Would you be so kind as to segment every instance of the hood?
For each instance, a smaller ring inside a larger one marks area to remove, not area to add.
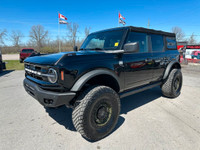
[[[24,62],[27,63],[39,64],[44,65],[53,65],[57,62],[63,57],[66,56],[64,57],[68,56],[67,57],[78,55],[90,55],[97,54],[101,54],[104,52],[90,51],[80,51],[76,52],[72,51],[73,52],[63,52],[52,54],[43,55],[30,57],[26,58]]]

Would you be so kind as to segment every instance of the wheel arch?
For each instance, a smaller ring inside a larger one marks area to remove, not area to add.
[[[171,71],[172,69],[176,68],[177,69],[181,69],[181,66],[179,62],[177,61],[173,61],[169,63],[166,69],[164,74],[163,79],[166,79]]]
[[[85,84],[89,83],[94,85],[96,84],[108,86],[115,90],[117,92],[121,91],[120,90],[120,84],[119,77],[113,72],[109,70],[105,69],[99,69],[95,70],[88,72],[78,79],[71,89],[71,91],[72,91],[76,92],[81,90],[84,86]]]

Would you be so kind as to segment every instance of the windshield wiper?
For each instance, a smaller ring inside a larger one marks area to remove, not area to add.
[[[90,49],[86,48],[82,48],[78,50],[104,50],[101,48],[92,48]]]
[[[79,50],[86,50],[84,48],[80,48]]]
[[[101,48],[90,48],[92,49],[87,49],[90,50],[104,50]]]
[[[101,48],[96,48],[93,50],[104,50]]]

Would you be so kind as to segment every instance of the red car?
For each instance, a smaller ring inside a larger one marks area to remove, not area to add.
[[[200,51],[193,51],[191,55],[192,59],[193,59],[195,58],[200,59]]]
[[[31,54],[35,52],[34,49],[30,48],[23,48],[25,49],[21,49],[20,54],[20,62],[21,64],[24,60],[25,59],[31,55]]]

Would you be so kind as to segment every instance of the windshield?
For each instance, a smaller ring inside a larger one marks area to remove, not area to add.
[[[120,43],[122,39],[124,32],[123,30],[117,30],[119,31],[114,31],[100,32],[92,34],[89,35],[84,42],[81,47],[80,50],[118,50],[120,45]]]
[[[31,49],[23,49],[22,52],[25,53],[31,53],[35,50]]]

